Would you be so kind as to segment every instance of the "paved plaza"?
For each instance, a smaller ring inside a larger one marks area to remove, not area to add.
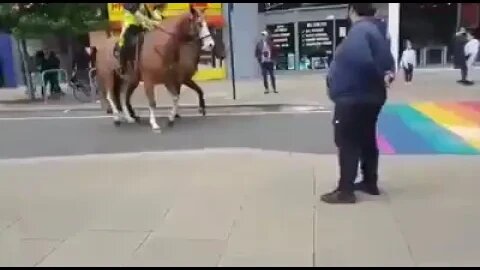
[[[477,157],[421,156],[391,156],[382,158],[381,174],[383,195],[374,198],[359,193],[359,204],[352,206],[330,206],[319,202],[318,195],[333,188],[336,175],[334,155],[315,155],[247,149],[207,149],[172,153],[149,153],[12,160],[0,160],[0,265],[5,266],[328,266],[472,266],[480,264],[479,253],[480,200],[477,195],[479,170]]]

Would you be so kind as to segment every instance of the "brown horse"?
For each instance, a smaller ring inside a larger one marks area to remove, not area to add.
[[[213,48],[214,44],[202,12],[190,6],[190,12],[179,16],[166,19],[160,27],[144,35],[143,47],[136,62],[136,67],[128,72],[128,80],[121,80],[116,71],[118,67],[118,61],[113,55],[114,42],[110,41],[98,54],[97,63],[97,76],[106,93],[106,98],[114,114],[114,121],[117,125],[121,119],[120,110],[123,111],[126,121],[130,123],[135,121],[126,102],[143,78],[145,91],[149,103],[150,121],[153,130],[161,130],[157,123],[154,110],[156,106],[154,94],[154,85],[164,84],[172,96],[174,105],[169,120],[172,124],[178,107],[178,102],[181,80],[177,74],[180,56],[181,45],[197,38],[202,39],[203,49],[208,50]],[[121,103],[121,109],[116,105]]]
[[[199,39],[183,44],[180,49],[180,58],[177,73],[182,84],[197,92],[199,103],[199,111],[204,117],[206,114],[204,93],[200,86],[193,80],[193,77],[196,73],[198,69],[198,65],[200,61],[200,57],[202,49],[201,39]],[[213,63],[218,59],[220,59],[220,64],[225,59],[225,47],[221,35],[214,35],[215,43],[212,53]],[[130,103],[130,98],[127,98],[127,107],[131,116],[136,119],[138,119]],[[127,97],[130,97],[135,89],[130,87]],[[181,116],[177,113],[176,117],[178,118]],[[169,124],[173,124],[173,122],[169,122]]]
[[[193,41],[182,44],[180,48],[180,57],[176,72],[178,78],[181,83],[195,91],[197,93],[199,100],[199,111],[202,115],[206,116],[204,93],[200,86],[192,79],[198,70],[198,66],[202,49],[201,39],[198,39]],[[127,99],[127,107],[131,116],[136,119],[138,118],[135,113],[132,107],[129,99]],[[126,96],[130,97],[135,89],[129,88]],[[219,42],[215,41],[215,48]],[[178,112],[176,115],[177,119],[179,117]],[[173,122],[169,122],[169,124],[173,124]]]

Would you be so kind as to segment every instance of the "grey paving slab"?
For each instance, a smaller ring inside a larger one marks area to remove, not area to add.
[[[304,265],[311,265],[313,257],[304,254],[313,254],[313,211],[312,203],[314,199],[312,190],[313,184],[313,175],[311,169],[301,169],[290,163],[291,169],[287,170],[282,162],[273,160],[273,164],[277,169],[270,168],[269,173],[265,171],[258,176],[246,195],[240,216],[233,227],[229,240],[227,249],[220,264],[227,265],[237,265],[248,264],[249,261],[265,265],[273,263],[272,258],[281,254],[289,254],[291,260]],[[288,260],[279,264],[288,264]],[[284,169],[278,169],[282,164]]]
[[[379,200],[380,201],[363,201],[355,207],[331,206],[319,203],[317,207],[316,236],[316,244],[315,249],[316,257],[315,266],[362,266],[366,267],[395,266],[413,266],[414,263],[410,253],[408,244],[405,238],[404,238],[388,204]]]
[[[20,239],[13,234],[0,234],[0,265],[3,267],[32,267],[38,264],[62,243],[59,241],[44,239]]]
[[[78,267],[82,266],[86,267],[97,266],[120,266],[124,264],[135,250],[145,239],[148,233],[132,232],[92,231],[85,231],[77,234],[66,241],[44,260],[38,265],[43,267],[52,266]]]
[[[240,211],[241,205],[240,198],[232,196],[235,190],[230,188],[193,186],[179,194],[173,207],[166,216],[164,221],[155,231],[155,236],[191,239],[205,239],[226,240],[230,232],[235,219]]]
[[[219,266],[226,267],[311,267],[312,256],[313,255],[299,252],[292,252],[284,253],[272,251],[273,252],[265,253],[233,255],[222,259]]]
[[[226,241],[218,240],[198,240],[184,239],[164,238],[154,237],[152,236],[145,242],[139,250],[135,252],[131,260],[125,266],[148,267],[212,267],[217,266],[221,255],[224,251],[226,245]]]
[[[385,169],[385,174],[391,179],[386,186],[389,194],[391,210],[396,219],[401,230],[408,242],[414,259],[417,265],[471,266],[480,264],[478,256],[480,252],[478,229],[480,225],[479,201],[477,191],[480,186],[477,176],[479,172],[478,159],[468,158],[460,159],[448,158],[428,159],[421,161],[417,158],[412,157],[401,161],[405,166],[403,170],[389,162]]]

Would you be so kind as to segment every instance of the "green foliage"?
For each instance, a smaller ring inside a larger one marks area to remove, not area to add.
[[[105,29],[108,25],[108,20],[105,12],[106,4],[84,3],[0,3],[0,29],[7,32],[10,32],[19,37],[35,38],[53,34],[62,35],[77,35],[100,29]]]

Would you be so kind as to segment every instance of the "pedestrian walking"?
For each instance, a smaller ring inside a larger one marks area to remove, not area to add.
[[[255,51],[255,56],[261,68],[261,69],[265,91],[264,94],[268,94],[269,92],[268,75],[270,78],[271,84],[274,93],[277,93],[276,82],[274,71],[275,60],[277,55],[277,50],[269,36],[268,31],[263,31],[261,34],[261,40],[257,43]]]
[[[469,70],[471,70],[477,58],[478,53],[480,44],[478,40],[474,37],[470,31],[467,31],[466,35],[467,39],[467,43],[465,45],[466,70],[465,84],[470,85],[474,85],[473,81],[468,79]]]
[[[465,46],[468,41],[467,38],[466,29],[462,26],[457,33],[455,35],[453,45],[453,51],[454,65],[455,69],[460,69],[461,75],[461,79],[456,82],[460,83],[465,84],[467,80],[467,71],[468,73],[465,52]]]
[[[331,65],[327,79],[327,84],[329,97],[335,104],[333,121],[334,129],[334,140],[338,150],[338,156],[340,171],[340,176],[337,187],[334,191],[321,196],[321,200],[331,204],[356,202],[355,190],[359,190],[372,195],[380,194],[377,184],[378,180],[378,165],[379,153],[376,140],[376,128],[378,116],[386,100],[386,91],[393,79],[394,69],[395,64],[387,40],[379,29],[374,17],[376,10],[371,3],[353,3],[348,6],[348,11],[352,26],[346,38],[340,45],[335,53],[335,57]],[[359,183],[355,184],[359,162],[364,180]]]
[[[408,40],[406,40],[405,45],[405,49],[402,53],[401,59],[400,61],[400,65],[404,72],[405,77],[405,81],[406,83],[410,83],[412,81],[414,68],[416,67],[417,61],[416,52],[413,48],[411,42]]]

